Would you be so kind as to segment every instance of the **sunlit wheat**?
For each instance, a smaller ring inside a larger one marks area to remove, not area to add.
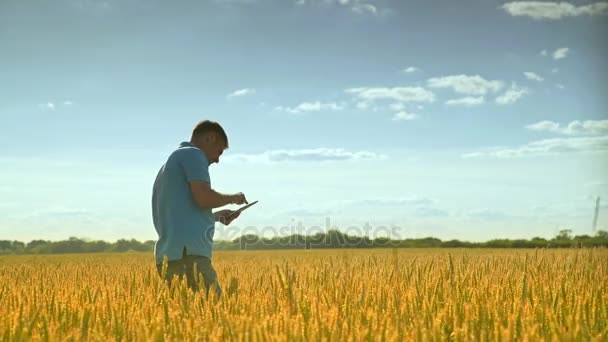
[[[0,257],[0,339],[5,340],[192,340],[219,339],[376,340],[436,340],[448,338],[458,340],[608,340],[608,251],[604,249],[586,250],[494,250],[382,249],[378,250],[356,250],[221,252],[215,254],[214,263],[226,294],[217,303],[187,289],[183,282],[169,289],[158,277],[151,254],[36,255]]]

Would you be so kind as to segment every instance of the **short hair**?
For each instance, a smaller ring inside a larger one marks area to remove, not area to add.
[[[227,149],[228,145],[228,139],[226,134],[224,130],[219,123],[209,120],[203,120],[198,123],[194,128],[192,132],[192,140],[196,137],[201,136],[206,133],[211,132],[217,133],[224,141]]]

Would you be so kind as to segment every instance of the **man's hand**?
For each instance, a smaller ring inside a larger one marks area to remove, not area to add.
[[[242,204],[248,204],[248,202],[244,194],[240,192],[239,193],[232,195],[231,196],[231,203],[239,205]]]
[[[232,221],[240,216],[240,212],[236,213],[235,211],[227,209],[223,209],[225,210],[221,210],[214,213],[215,221],[221,223],[225,225],[229,225]]]

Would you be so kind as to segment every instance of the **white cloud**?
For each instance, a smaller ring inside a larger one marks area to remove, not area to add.
[[[281,162],[304,162],[347,161],[376,160],[388,158],[384,155],[366,151],[350,151],[340,148],[317,148],[315,149],[279,150],[272,150],[257,154],[245,154],[227,155],[224,160],[230,162],[260,162],[264,163]]]
[[[544,131],[568,135],[599,135],[608,134],[608,120],[589,120],[581,121],[577,120],[570,122],[567,126],[563,127],[558,123],[545,120],[526,126],[527,129],[537,131]]]
[[[398,111],[403,111],[405,109],[405,105],[402,103],[396,102],[398,103],[393,103],[389,105],[389,107],[391,110]]]
[[[566,17],[573,17],[583,15],[600,15],[608,13],[608,2],[598,2],[586,5],[577,6],[567,2],[533,1],[516,1],[504,4],[501,8],[511,15],[514,16],[527,16],[537,20],[541,19],[556,20]]]
[[[218,4],[229,5],[240,5],[253,4],[259,2],[256,0],[211,0],[214,2]],[[305,1],[303,0],[302,0],[300,1]]]
[[[412,66],[411,66],[409,67],[408,67],[402,70],[403,73],[413,73],[418,71],[421,70],[416,67]]]
[[[555,60],[557,60],[565,58],[570,54],[571,50],[567,47],[560,47],[562,48],[558,48],[552,52],[551,53],[546,50],[542,50],[540,54],[543,56],[549,56],[549,55]],[[558,68],[554,68],[550,71],[553,73],[557,73],[559,69]]]
[[[545,79],[543,78],[537,74],[533,72],[524,72],[525,77],[529,80],[538,81],[536,82],[541,82]]]
[[[62,107],[69,107],[75,105],[75,103],[70,100],[64,100],[66,101],[58,102],[52,102],[42,103],[38,104],[38,108],[43,111],[54,111]]]
[[[569,137],[548,139],[533,141],[523,145],[512,147],[494,147],[463,155],[464,158],[478,158],[482,157],[505,158],[512,158],[532,156],[538,156],[557,155],[567,153],[575,153],[608,152],[608,120],[590,120],[582,121],[576,120],[571,122],[563,128],[559,123],[547,120],[544,120],[533,124],[527,125],[526,129],[537,131],[544,131],[571,136]],[[571,137],[577,135],[584,135],[581,137]]]
[[[454,92],[469,95],[484,95],[489,92],[498,92],[503,86],[503,82],[498,80],[487,80],[478,75],[468,76],[470,75],[459,74],[461,75],[455,75],[431,78],[427,81],[427,85],[432,88],[452,88]]]
[[[559,130],[559,124],[552,121],[548,121],[544,120],[546,121],[541,121],[534,124],[528,125],[525,127],[530,130],[541,131],[547,131],[554,132],[558,130]]]
[[[391,13],[391,10],[387,8],[379,8],[377,5],[370,3],[374,1],[358,0],[296,0],[295,4],[299,6],[305,6],[303,5],[323,7],[332,6],[340,7],[346,9],[350,9],[354,13],[361,15],[368,14],[374,16],[379,16]]]
[[[342,110],[346,107],[344,103],[339,103],[333,102],[323,103],[319,101],[313,102],[303,102],[295,107],[288,107],[278,106],[274,109],[280,111],[285,111],[294,114],[298,114],[304,112],[312,112],[329,110],[330,111],[337,111]]]
[[[55,104],[51,102],[47,102],[47,103],[40,104],[39,103],[38,108],[42,110],[47,110],[54,111],[56,107],[56,105]]]
[[[377,198],[360,200],[350,201],[345,202],[352,205],[373,206],[430,206],[436,204],[438,201],[434,199],[425,197],[421,197],[415,196],[416,197],[396,198]]]
[[[520,146],[512,147],[491,148],[484,151],[469,153],[462,156],[465,158],[478,158],[482,157],[503,158],[514,158],[530,156],[557,155],[567,153],[596,152],[608,152],[608,136],[600,136],[598,137],[580,137],[558,138],[535,141]]]
[[[564,89],[566,87],[562,84],[558,83],[557,82],[556,87],[560,89]]]
[[[361,14],[370,14],[374,15],[378,14],[378,10],[377,7],[371,4],[363,3],[357,3],[352,6],[352,10],[356,13]]]
[[[495,100],[497,104],[502,105],[506,105],[514,103],[524,96],[524,95],[528,94],[528,90],[525,88],[519,87],[516,83],[512,83],[511,88],[506,91],[503,95],[499,96]]]
[[[556,60],[562,59],[567,57],[570,51],[571,50],[567,47],[562,47],[564,48],[559,48],[554,51],[552,55],[553,59]]]
[[[478,97],[466,97],[455,99],[451,99],[447,101],[446,102],[447,105],[454,105],[473,106],[480,105],[484,103],[484,99],[483,95]]]
[[[393,116],[393,120],[396,121],[410,121],[415,119],[418,118],[418,115],[413,113],[410,113],[403,111],[399,112],[398,112]]]
[[[360,88],[354,88],[346,89],[345,92],[355,94],[358,98],[366,101],[383,100],[391,100],[404,103],[409,102],[435,102],[435,97],[434,93],[421,87],[362,87]]]
[[[553,72],[554,74],[559,72],[559,68],[552,68],[551,70],[552,74]]]
[[[229,99],[236,97],[238,97],[255,94],[256,92],[256,90],[251,88],[242,88],[244,89],[239,89],[227,95],[226,97]]]

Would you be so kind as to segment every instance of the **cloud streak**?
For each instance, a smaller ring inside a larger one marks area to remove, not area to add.
[[[519,87],[516,83],[512,83],[511,87],[503,94],[495,99],[495,102],[500,105],[507,105],[512,104],[516,102],[524,96],[530,92],[526,89],[528,88]]]
[[[570,49],[567,47],[557,48],[553,53],[552,56],[554,60],[558,60],[566,58],[570,52]]]
[[[361,15],[370,15],[375,16],[385,14],[391,11],[388,9],[381,9],[376,5],[371,3],[364,0],[296,0],[294,3],[298,6],[314,5],[321,6],[331,6],[333,5],[347,9],[349,9],[354,13]]]
[[[411,102],[435,102],[435,96],[433,92],[421,87],[361,87],[359,88],[350,88],[345,90],[345,92],[353,94],[360,99],[365,101],[386,100],[391,100],[404,103]]]
[[[52,102],[48,102],[46,103],[38,104],[38,108],[44,111],[48,110],[50,111],[54,111],[56,107],[56,105]]]
[[[231,99],[236,97],[240,97],[250,95],[252,95],[256,93],[256,90],[252,88],[244,88],[242,89],[238,89],[231,93],[226,96],[227,99]]]
[[[268,163],[291,162],[333,162],[352,161],[373,160],[386,159],[385,155],[380,154],[368,151],[349,151],[342,148],[318,148],[314,149],[297,149],[287,150],[283,149],[266,151],[258,154],[241,154],[226,156],[224,159],[231,162],[257,162]]]
[[[395,198],[376,198],[352,201],[349,203],[354,205],[373,206],[385,206],[389,207],[396,206],[430,206],[436,204],[437,200],[425,197],[421,197],[415,196],[417,197]]]
[[[402,70],[403,73],[414,73],[420,70],[421,69],[417,69],[419,68],[412,66],[410,66]]]
[[[505,3],[500,8],[512,16],[525,16],[537,20],[557,20],[568,17],[574,17],[584,15],[594,16],[595,15],[604,15],[608,13],[608,2],[597,2],[585,5],[577,6],[567,2],[528,1],[516,1]]]
[[[279,106],[275,107],[275,110],[288,112],[293,114],[297,114],[305,112],[331,111],[339,111],[345,109],[345,104],[333,102],[323,103],[319,101],[312,102],[303,102],[295,107],[289,107]]]
[[[428,79],[427,82],[428,87],[433,88],[451,88],[455,93],[480,96],[489,93],[496,93],[504,86],[503,82],[498,80],[487,80],[479,75],[467,75],[462,74],[458,75],[453,75],[441,77],[436,77]]]
[[[582,121],[576,120],[571,122],[566,126],[562,127],[559,123],[545,120],[533,124],[527,125],[525,129],[536,131],[542,131],[568,135],[599,135],[608,134],[608,120],[588,120]]]
[[[533,156],[537,156],[558,155],[568,153],[595,152],[608,152],[608,136],[601,136],[599,137],[586,137],[564,138],[558,138],[535,141],[516,147],[502,147],[492,148],[482,151],[472,153],[464,154],[463,158],[480,158],[484,157],[499,158],[515,158]]]
[[[418,115],[414,113],[409,113],[405,111],[401,111],[396,113],[395,113],[392,120],[397,121],[409,121],[414,120],[418,118]]]
[[[543,78],[539,75],[533,72],[524,72],[525,77],[529,80],[536,81],[536,82],[540,82],[544,81],[544,78]]]
[[[478,97],[466,97],[455,99],[451,99],[447,101],[446,100],[446,105],[455,106],[465,106],[469,107],[476,106],[480,105],[484,103],[484,99],[483,95]]]
[[[360,14],[368,14],[377,15],[378,11],[377,7],[371,4],[365,3],[355,3],[351,8],[353,12]]]

